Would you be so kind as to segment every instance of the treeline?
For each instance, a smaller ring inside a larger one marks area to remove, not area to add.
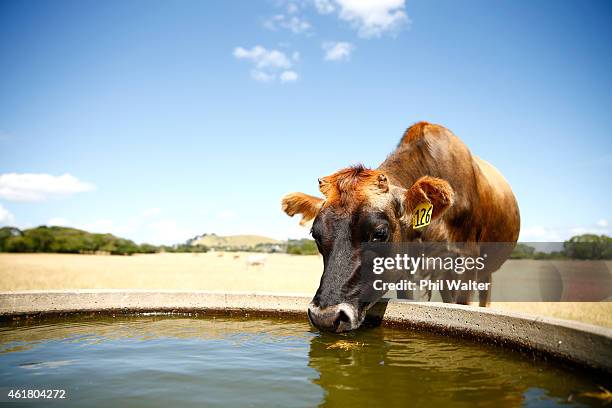
[[[564,242],[562,249],[558,251],[546,252],[536,251],[535,248],[525,244],[517,244],[510,257],[512,259],[571,259],[594,260],[612,260],[612,238],[605,235],[583,234],[584,235],[575,236]]]
[[[13,252],[30,253],[37,252],[60,253],[71,253],[94,254],[99,253],[117,255],[130,255],[138,253],[176,252],[206,252],[208,248],[201,246],[180,245],[170,246],[157,246],[145,243],[139,244],[127,239],[117,237],[111,234],[90,233],[79,229],[55,226],[41,226],[35,228],[20,230],[14,227],[8,227],[0,228],[0,252]]]
[[[308,239],[303,239],[295,240],[289,239],[287,243],[287,248],[286,252],[289,254],[298,255],[315,255],[319,253],[316,244],[314,240]]]
[[[193,252],[198,253],[208,252],[209,248],[201,245],[192,245],[188,242],[171,246],[158,246],[145,243],[139,244],[127,239],[117,237],[111,234],[92,233],[73,228],[54,226],[42,226],[23,230],[13,227],[6,227],[0,228],[0,252],[12,252],[31,253],[35,252],[97,254],[128,255],[140,253],[145,254],[164,252],[179,253]],[[537,251],[534,247],[519,242],[509,258],[513,259],[565,259],[612,260],[612,238],[604,235],[585,234],[573,237],[563,243],[563,247],[560,251],[546,252]],[[290,240],[286,244],[286,253],[296,255],[314,255],[319,253],[316,244],[312,239]],[[283,250],[284,245],[272,244],[263,245],[254,249],[263,252],[278,252]]]

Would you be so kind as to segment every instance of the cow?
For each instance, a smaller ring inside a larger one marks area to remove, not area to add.
[[[518,204],[509,184],[495,167],[472,154],[465,144],[449,130],[442,126],[425,122],[419,122],[408,128],[403,135],[396,149],[375,170],[359,165],[345,168],[318,180],[322,198],[297,192],[288,194],[282,198],[282,210],[290,216],[301,214],[301,225],[313,220],[311,233],[323,258],[324,265],[319,287],[308,307],[308,318],[313,325],[322,330],[341,332],[356,329],[362,324],[368,311],[381,298],[366,302],[361,301],[359,278],[361,264],[360,247],[365,242],[414,242],[471,243],[477,251],[479,243],[500,242],[515,244],[519,236],[520,218]],[[416,229],[412,227],[413,209],[422,202],[434,205],[428,227]],[[469,303],[471,294],[441,293],[444,302]],[[492,272],[499,268],[511,251],[507,251],[479,280],[490,284]],[[479,305],[488,305],[490,291],[479,291]]]
[[[268,256],[267,254],[253,254],[248,256],[247,256],[245,264],[247,268],[251,266],[254,266],[265,267]]]

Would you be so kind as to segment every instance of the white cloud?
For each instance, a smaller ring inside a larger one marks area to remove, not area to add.
[[[379,37],[386,33],[395,34],[401,27],[409,22],[408,16],[405,12],[405,0],[333,0],[315,0],[315,7],[320,14],[329,14],[337,10],[339,18],[350,23],[357,30],[360,36],[366,38]]]
[[[268,50],[261,46],[257,45],[248,50],[242,47],[235,48],[233,54],[237,58],[250,60],[254,63],[255,67],[260,69],[269,68],[281,68],[286,69],[291,67],[291,62],[283,52],[276,50]]]
[[[58,197],[71,195],[76,193],[90,191],[95,189],[94,185],[90,183],[81,181],[69,174],[65,174],[61,176],[56,176],[40,173],[8,173],[0,175],[0,198],[15,201],[41,201],[51,197]]]
[[[298,75],[295,71],[285,71],[280,74],[280,81],[284,83],[285,82],[292,82],[297,80],[299,76]]]
[[[6,225],[12,223],[14,220],[14,216],[5,208],[0,203],[0,225]]]
[[[282,29],[288,30],[295,34],[301,34],[306,33],[310,31],[312,27],[310,23],[306,20],[298,16],[286,16],[282,14],[277,14],[264,22],[264,27],[270,30],[275,31]]]
[[[325,53],[324,59],[330,61],[336,61],[349,60],[351,53],[355,48],[353,44],[346,42],[323,42],[322,47]]]
[[[597,226],[602,227],[608,227],[609,225],[609,224],[608,220],[604,219],[601,219],[597,221]]]
[[[293,68],[293,61],[284,52],[277,50],[268,50],[260,45],[256,45],[250,49],[246,49],[242,47],[236,47],[233,52],[234,57],[238,59],[244,59],[250,61],[255,66],[251,71],[251,77],[256,80],[262,82],[272,82],[276,80],[280,73],[281,82],[287,82],[287,76],[286,72],[292,72],[289,77],[296,76],[293,80],[297,79],[297,73],[289,68]],[[299,52],[294,52],[291,58],[295,61],[299,61]]]

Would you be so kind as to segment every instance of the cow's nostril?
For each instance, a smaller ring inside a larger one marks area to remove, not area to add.
[[[346,323],[350,323],[350,319],[348,315],[342,310],[340,310],[336,315],[336,317],[334,323],[334,329],[337,329],[342,322]]]

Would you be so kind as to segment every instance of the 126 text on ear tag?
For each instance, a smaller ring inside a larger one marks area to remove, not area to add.
[[[427,202],[423,202],[416,207],[413,212],[412,225],[414,229],[422,228],[430,224],[432,216],[433,209],[433,205]]]

